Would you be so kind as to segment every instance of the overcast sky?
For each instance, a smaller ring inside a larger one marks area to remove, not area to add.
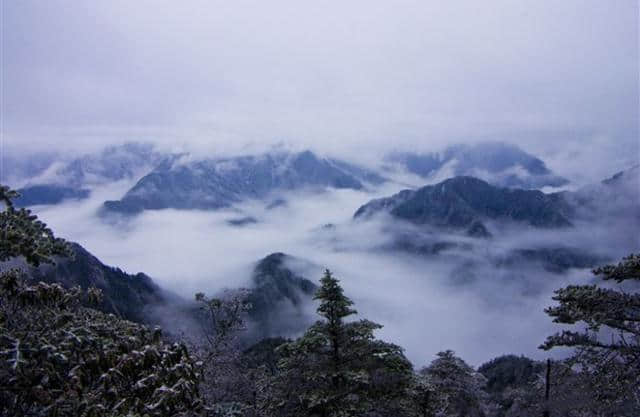
[[[107,143],[143,139],[171,145],[187,143],[217,150],[247,144],[261,144],[281,141],[335,152],[385,150],[393,144],[426,150],[447,143],[485,139],[512,141],[541,155],[589,149],[594,158],[608,158],[613,165],[638,158],[638,0],[460,1],[453,2],[417,1],[214,1],[114,0],[102,1],[22,0],[2,2],[3,102],[4,142],[9,147],[90,149]]]

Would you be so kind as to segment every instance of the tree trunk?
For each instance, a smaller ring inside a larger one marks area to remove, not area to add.
[[[549,405],[550,389],[550,381],[551,365],[551,361],[549,358],[547,361],[547,365],[545,381],[545,401],[544,406],[543,417],[550,417]]]

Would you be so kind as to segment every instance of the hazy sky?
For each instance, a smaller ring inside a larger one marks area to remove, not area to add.
[[[3,108],[5,146],[85,149],[116,141],[147,139],[171,145],[186,143],[218,149],[281,141],[337,152],[384,149],[393,144],[425,149],[451,142],[492,139],[512,141],[539,154],[569,153],[592,145],[594,156],[627,160],[637,156],[638,128],[638,4],[637,0],[445,2],[419,1],[225,1],[110,0],[85,2],[20,0],[2,2]]]

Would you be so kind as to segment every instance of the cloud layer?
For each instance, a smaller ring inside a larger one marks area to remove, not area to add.
[[[96,188],[89,200],[36,208],[36,212],[60,235],[79,242],[103,261],[132,273],[140,271],[147,273],[162,286],[187,298],[199,291],[214,293],[222,289],[248,286],[254,262],[273,252],[284,252],[316,265],[304,275],[317,282],[323,267],[330,268],[342,281],[346,294],[353,298],[360,315],[384,324],[379,336],[404,346],[411,360],[418,365],[428,363],[437,351],[451,347],[472,363],[478,364],[502,353],[524,354],[538,358],[547,355],[536,348],[555,328],[542,310],[550,304],[553,290],[568,283],[589,282],[588,270],[572,270],[564,275],[551,274],[536,264],[519,262],[515,265],[496,266],[495,261],[509,255],[513,249],[562,246],[582,248],[615,259],[638,247],[637,223],[619,222],[578,224],[577,228],[558,231],[539,231],[514,227],[503,229],[499,237],[489,240],[463,238],[472,245],[466,249],[452,249],[434,257],[419,257],[378,249],[389,245],[394,235],[389,230],[401,230],[382,219],[365,222],[351,222],[351,215],[364,201],[396,191],[393,185],[371,192],[336,190],[319,193],[287,194],[287,204],[270,210],[257,202],[248,202],[230,210],[213,212],[180,210],[147,211],[131,221],[113,224],[101,222],[94,216],[102,201],[121,194],[129,185],[124,182]],[[227,221],[250,215],[258,222],[233,227]]]

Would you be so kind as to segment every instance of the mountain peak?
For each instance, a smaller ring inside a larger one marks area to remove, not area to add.
[[[317,288],[313,282],[295,272],[290,265],[298,259],[281,252],[277,252],[269,255],[257,262],[252,275],[252,288],[249,297],[249,301],[251,305],[250,318],[258,325],[256,331],[260,333],[262,337],[295,333],[305,328],[311,322],[306,315],[305,305],[309,303]]]
[[[354,217],[365,218],[380,212],[387,212],[393,217],[419,225],[429,225],[434,227],[457,230],[465,230],[472,236],[488,237],[490,234],[483,222],[487,220],[510,221],[536,227],[564,227],[572,225],[565,215],[563,203],[554,195],[547,195],[539,191],[514,189],[497,187],[477,178],[462,176],[448,179],[437,184],[426,186],[416,190],[406,190],[390,197],[371,201],[357,210]]]
[[[156,169],[144,177],[118,201],[107,201],[104,206],[105,211],[132,214],[149,209],[176,208],[183,209],[216,209],[228,207],[247,199],[265,199],[277,193],[308,188],[362,189],[373,176],[362,168],[320,157],[308,150],[296,153],[278,152],[264,154],[222,158],[191,160],[183,158],[169,167],[164,166],[160,169]]]
[[[424,178],[429,178],[433,177],[446,168],[453,171],[454,176],[467,176],[480,177],[495,185],[519,188],[540,188],[546,186],[557,187],[566,184],[567,180],[552,173],[542,160],[524,151],[515,145],[497,141],[472,144],[462,144],[449,146],[441,152],[423,153],[414,153],[400,152],[389,155],[387,159],[391,162],[399,164],[408,171]]]

